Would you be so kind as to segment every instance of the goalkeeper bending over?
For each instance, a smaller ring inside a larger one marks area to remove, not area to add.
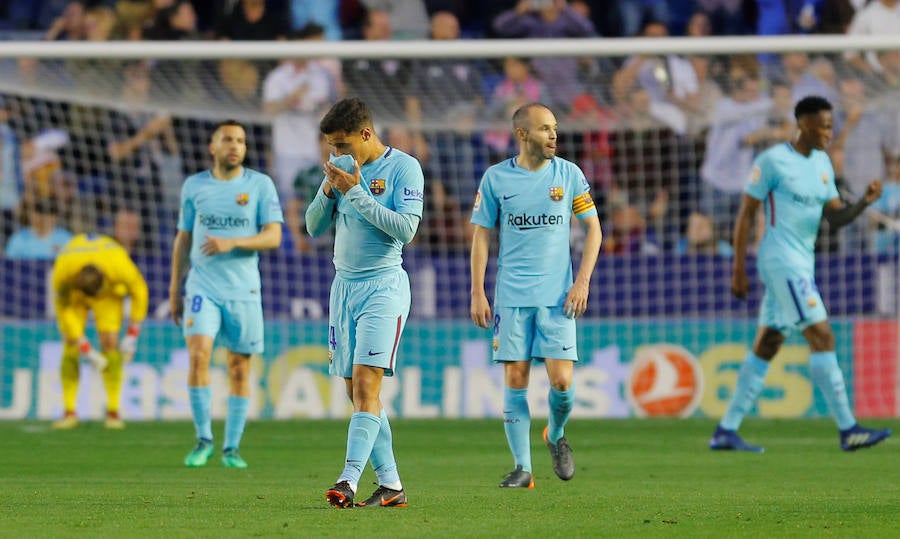
[[[83,358],[102,373],[108,401],[105,428],[122,429],[125,425],[119,415],[119,408],[124,364],[133,357],[141,323],[146,316],[148,305],[148,289],[144,278],[125,250],[114,240],[103,235],[83,234],[75,237],[66,244],[54,263],[52,279],[58,324],[64,343],[61,365],[61,376],[65,416],[52,424],[55,429],[73,429],[79,424],[75,411],[79,379],[79,359]],[[89,310],[93,312],[100,343],[100,351],[95,350],[84,334]],[[119,343],[119,336],[123,320],[123,299],[126,295],[131,297],[130,323],[125,337]]]

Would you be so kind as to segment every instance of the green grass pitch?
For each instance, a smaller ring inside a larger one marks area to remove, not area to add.
[[[213,425],[220,442],[207,468],[186,470],[181,461],[192,445],[193,428],[188,422],[133,422],[122,432],[106,432],[99,423],[85,422],[77,431],[55,432],[44,422],[0,422],[0,537],[226,538],[278,537],[455,538],[484,537],[536,538],[623,537],[897,537],[900,526],[900,438],[891,438],[880,446],[852,453],[841,452],[833,424],[825,420],[748,420],[741,431],[749,441],[767,447],[763,455],[711,452],[705,445],[715,423],[709,420],[573,420],[567,429],[576,464],[575,479],[566,483],[553,476],[548,452],[538,438],[545,422],[536,419],[532,427],[535,490],[502,490],[496,486],[511,466],[501,421],[393,420],[396,456],[411,505],[405,508],[337,510],[326,505],[324,494],[342,468],[347,421],[285,421],[249,422],[241,450],[251,467],[246,470],[224,469],[219,462],[222,423]],[[368,468],[361,481],[360,496],[369,496],[375,476]],[[899,420],[866,422],[873,426],[900,427]]]

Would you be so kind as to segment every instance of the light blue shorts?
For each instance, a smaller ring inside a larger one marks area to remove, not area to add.
[[[220,336],[226,348],[233,352],[244,354],[262,353],[264,349],[264,325],[261,301],[218,301],[201,292],[186,292],[183,319],[183,332],[185,337],[199,334],[213,337]]]
[[[384,376],[392,376],[396,365],[396,357],[401,334],[405,326],[410,307],[410,286],[406,271],[398,271],[366,280],[349,280],[336,276],[332,284],[329,305],[329,374],[351,379],[354,364],[384,368]]]
[[[758,268],[760,278],[765,286],[765,291],[762,299],[758,321],[759,326],[773,328],[786,335],[796,328],[802,331],[812,325],[828,319],[826,308],[815,283],[813,271],[789,267],[769,268],[761,264]]]
[[[495,309],[494,320],[493,362],[522,361],[534,359],[560,359],[578,361],[576,337],[576,320],[565,315],[562,307],[499,307]]]

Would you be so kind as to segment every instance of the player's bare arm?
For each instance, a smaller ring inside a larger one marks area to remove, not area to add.
[[[599,219],[595,216],[582,219],[582,224],[586,227],[587,232],[579,270],[570,289],[567,294],[564,306],[564,313],[571,318],[576,318],[580,316],[586,311],[589,292],[590,279],[598,258],[602,240],[602,231]]]
[[[739,299],[746,299],[749,289],[749,281],[746,270],[746,257],[748,244],[756,213],[761,205],[761,201],[749,195],[744,194],[735,224],[734,231],[734,253],[732,283],[731,287],[733,295]]]
[[[845,226],[853,221],[871,204],[879,199],[882,193],[882,184],[880,180],[873,180],[867,187],[864,195],[859,200],[852,204],[844,205],[840,198],[836,198],[831,200],[826,203],[823,213],[830,226],[837,227]]]
[[[485,293],[484,284],[489,252],[490,236],[490,230],[481,226],[475,225],[474,229],[470,262],[471,268],[471,295],[470,314],[473,321],[477,326],[484,328],[490,328],[492,317],[491,308]]]
[[[240,238],[222,238],[209,235],[205,235],[205,240],[201,247],[201,252],[208,256],[230,252],[235,249],[254,250],[258,251],[263,250],[275,249],[281,244],[282,236],[282,227],[280,222],[266,223],[261,232],[252,236]]]
[[[180,326],[182,321],[183,303],[182,285],[189,266],[189,253],[192,242],[192,233],[187,231],[179,230],[176,235],[173,246],[169,292],[169,298],[170,314],[174,322]]]

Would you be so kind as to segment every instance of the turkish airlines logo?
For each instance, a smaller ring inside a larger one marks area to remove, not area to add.
[[[642,347],[638,349],[632,365],[626,389],[626,395],[637,416],[664,417],[689,417],[698,407],[703,391],[703,375],[698,361],[692,354],[681,346],[665,344]]]

